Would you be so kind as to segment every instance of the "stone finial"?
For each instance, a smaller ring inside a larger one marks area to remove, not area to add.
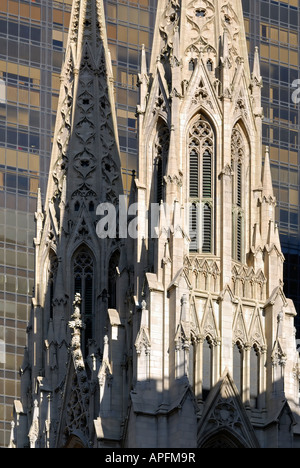
[[[72,337],[71,345],[74,351],[80,349],[81,345],[81,330],[84,329],[84,325],[81,319],[81,308],[80,310],[81,302],[81,297],[80,293],[76,293],[75,298],[73,302],[73,307],[74,309],[73,313],[71,317],[73,320],[69,321],[68,326],[73,330]]]

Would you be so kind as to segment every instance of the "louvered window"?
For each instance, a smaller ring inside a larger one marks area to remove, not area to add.
[[[157,169],[157,193],[156,202],[159,203],[163,200],[163,165],[162,158],[159,157],[157,161],[157,166],[156,171]]]
[[[203,195],[202,193],[203,198],[211,198],[212,194],[212,166],[211,155],[210,151],[206,150],[203,154],[203,166],[202,164],[203,171],[203,187],[202,185]]]
[[[202,227],[203,225],[202,244],[202,252],[207,252],[207,253],[211,252],[211,228],[212,224],[211,213],[211,208],[208,204],[204,204],[203,211],[203,220]]]
[[[190,197],[193,198],[198,198],[199,196],[199,156],[197,151],[193,149],[190,153]]]
[[[213,165],[214,159],[214,134],[212,128],[209,123],[203,116],[200,116],[191,129],[189,136],[189,189],[190,211],[190,251],[212,252],[213,244],[212,240],[213,220],[213,197],[214,183],[213,185],[214,175]]]
[[[242,261],[242,219],[240,215],[239,215],[237,219],[236,238],[236,258],[238,261]]]
[[[190,251],[194,252],[198,251],[198,235],[197,237],[198,229],[198,219],[199,217],[198,212],[198,208],[199,208],[197,203],[192,203],[190,206],[189,221],[189,225],[190,245]]]
[[[233,231],[233,244],[232,248],[233,252],[233,258],[238,261],[242,262],[243,258],[244,226],[243,227],[244,219],[244,175],[243,175],[245,160],[245,145],[242,132],[238,126],[233,129],[231,141],[231,165],[233,173],[232,196],[232,203],[233,207],[232,211],[233,215],[232,225]]]
[[[236,183],[237,201],[236,199],[237,206],[241,207],[242,205],[242,167],[241,163],[238,163],[237,166],[237,172],[236,176],[237,180],[236,179]]]

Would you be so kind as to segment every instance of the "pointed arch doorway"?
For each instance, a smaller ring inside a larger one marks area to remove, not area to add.
[[[221,430],[209,436],[200,444],[199,448],[248,448],[230,432],[225,430]]]
[[[64,447],[64,448],[71,449],[75,448],[78,449],[82,449],[86,448],[80,437],[76,435],[72,434],[71,434],[66,443]]]

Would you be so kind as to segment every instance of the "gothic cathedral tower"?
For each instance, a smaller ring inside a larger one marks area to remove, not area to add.
[[[268,148],[262,156],[262,135],[261,80],[258,53],[256,49],[252,74],[249,69],[241,0],[158,0],[157,15],[151,61],[148,71],[144,48],[139,76],[140,100],[137,110],[139,133],[138,173],[133,180],[131,197],[126,201],[123,195],[110,63],[101,0],[74,0],[65,62],[61,77],[61,91],[45,207],[39,199],[36,215],[36,278],[31,321],[28,328],[28,347],[21,370],[22,380],[22,399],[15,403],[11,447],[21,447],[206,448],[240,447],[251,448],[299,447],[299,357],[296,350],[293,303],[284,296],[282,279],[283,259],[275,217],[275,199],[273,194]],[[105,215],[115,213],[115,224]]]

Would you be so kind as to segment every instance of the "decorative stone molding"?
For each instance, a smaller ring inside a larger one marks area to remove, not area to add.
[[[160,32],[165,44],[161,50],[161,54],[164,55],[172,54],[174,45],[174,39],[175,33],[178,29],[180,18],[180,4],[178,0],[168,0],[160,22],[159,28]]]
[[[190,34],[188,35],[189,45],[185,49],[185,55],[196,52],[198,56],[202,50],[208,45],[216,55],[215,47],[210,42],[214,35],[213,31],[215,16],[215,5],[211,1],[205,0],[193,0],[188,3],[186,10],[186,17]]]

